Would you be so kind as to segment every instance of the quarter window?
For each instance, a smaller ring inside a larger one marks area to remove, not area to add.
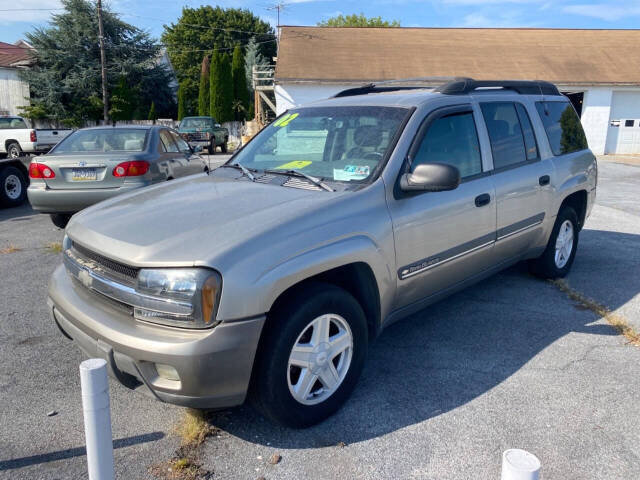
[[[179,151],[177,146],[170,134],[168,130],[161,130],[160,135],[161,140],[166,151],[169,152],[174,153]]]
[[[442,163],[454,166],[460,171],[461,178],[473,176],[482,172],[482,165],[478,137],[472,112],[465,112],[441,117],[434,121],[428,129],[412,162],[412,171],[418,164],[431,163]]]
[[[581,150],[588,148],[585,134],[577,114],[571,104],[563,101],[564,102],[536,102],[536,107],[544,126],[552,152],[556,156]]]
[[[519,164],[528,160],[533,160],[538,157],[537,148],[532,128],[526,111],[522,105],[518,105],[518,111],[515,104],[510,102],[498,102],[481,104],[481,108],[490,139],[494,166],[496,170]]]

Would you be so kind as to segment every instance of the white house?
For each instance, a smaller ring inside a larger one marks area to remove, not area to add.
[[[278,114],[292,107],[328,97],[344,89],[368,83],[389,80],[421,78],[424,84],[436,86],[453,77],[471,77],[477,79],[538,79],[552,81],[570,98],[581,117],[590,147],[597,154],[640,154],[640,30],[505,29],[423,28],[364,28],[282,27],[275,76],[276,105]]]
[[[11,44],[0,42],[0,115],[20,115],[19,107],[29,105],[29,87],[28,83],[21,79],[19,75],[20,69],[27,68],[31,63],[30,47],[25,41],[20,41],[15,44]]]

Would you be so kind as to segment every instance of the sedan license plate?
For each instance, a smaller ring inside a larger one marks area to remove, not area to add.
[[[97,173],[95,168],[73,168],[72,173],[72,181],[93,181],[97,180]]]

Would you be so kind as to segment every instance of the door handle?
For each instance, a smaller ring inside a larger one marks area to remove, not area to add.
[[[491,199],[490,195],[487,193],[485,193],[480,195],[475,198],[475,203],[476,207],[481,207],[489,204]]]
[[[548,175],[544,175],[540,177],[539,178],[539,185],[542,186],[548,185],[550,182],[550,176]]]

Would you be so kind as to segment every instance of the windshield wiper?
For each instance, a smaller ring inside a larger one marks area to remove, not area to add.
[[[320,179],[307,174],[299,170],[294,169],[284,170],[272,169],[268,169],[264,171],[267,173],[283,174],[291,176],[303,177],[315,185],[327,191],[334,192],[334,189],[323,182]]]
[[[247,168],[240,164],[224,164],[217,168],[219,168],[223,167],[228,168],[233,168],[241,170],[243,174],[247,176],[252,182],[255,182],[255,177]]]

